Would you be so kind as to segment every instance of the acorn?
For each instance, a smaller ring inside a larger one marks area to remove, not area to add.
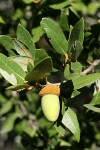
[[[59,115],[60,109],[59,94],[60,96],[60,88],[58,86],[54,85],[46,85],[39,93],[40,96],[42,96],[41,103],[42,110],[45,116],[48,120],[52,122],[56,121]]]

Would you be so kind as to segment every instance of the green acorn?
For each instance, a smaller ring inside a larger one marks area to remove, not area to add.
[[[42,96],[41,103],[42,109],[45,116],[48,120],[53,122],[56,121],[59,115],[60,109],[59,94],[60,96],[60,88],[58,86],[54,85],[46,85],[39,93],[40,96]]]

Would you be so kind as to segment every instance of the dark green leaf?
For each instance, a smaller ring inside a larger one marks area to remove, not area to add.
[[[76,61],[81,53],[83,48],[83,46],[81,42],[76,40],[75,43],[75,44],[71,49],[71,53],[70,51],[71,55],[71,59],[72,61]]]
[[[52,62],[50,57],[48,57],[50,56],[46,57],[43,59],[37,64],[36,65],[33,69],[32,71],[27,74],[25,79],[27,80],[25,81],[39,81],[37,80],[42,79],[46,77],[47,77],[52,70]]]
[[[50,42],[56,51],[61,54],[66,55],[67,55],[66,52],[67,54],[68,46],[68,42],[65,37],[60,27],[57,23],[52,20],[48,18],[43,18],[41,22],[41,25],[44,29],[50,41]]]
[[[4,35],[0,35],[0,42],[10,54],[15,55],[17,55],[11,50],[14,49],[13,43],[13,39],[12,39],[8,36]]]
[[[75,50],[76,48],[74,58],[76,61],[77,59],[81,53],[83,48],[83,46],[81,42],[76,40],[75,45]]]
[[[69,42],[68,46],[69,50],[70,51],[75,44],[75,41],[80,41],[81,45],[83,43],[84,37],[84,30],[83,32],[84,28],[84,22],[83,18],[81,19],[77,22],[73,28],[70,36],[69,40],[68,44]]]
[[[74,111],[70,108],[68,108],[64,114],[62,120],[62,122],[65,126],[67,128],[72,132],[78,142],[79,142],[80,138],[80,130],[78,120],[76,115]]]
[[[32,40],[32,38],[29,32],[20,24],[19,24],[17,28],[17,39],[28,47],[32,54],[32,57],[34,61],[35,55],[35,46]]]

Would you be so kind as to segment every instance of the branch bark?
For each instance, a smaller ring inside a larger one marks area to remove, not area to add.
[[[98,60],[94,60],[94,62],[86,69],[82,72],[81,71],[81,75],[85,75],[92,71],[95,67],[96,66],[100,63],[100,59],[96,59]]]

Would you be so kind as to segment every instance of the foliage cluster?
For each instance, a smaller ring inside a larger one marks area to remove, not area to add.
[[[94,150],[100,148],[100,81],[100,35],[99,31],[100,27],[99,12],[100,3],[97,1],[74,0],[74,1],[69,0],[65,1],[61,0],[57,1],[39,0],[10,0],[4,1],[2,0],[0,6],[0,13],[1,11],[0,20],[0,64],[0,109],[1,141],[0,145],[3,150],[4,148],[4,142],[7,146],[11,145],[10,150],[31,150],[35,149],[50,150],[62,149],[77,150],[77,146],[81,150]],[[41,98],[38,93],[45,84],[56,84],[60,86],[60,113],[57,121],[53,123],[48,121],[44,116],[41,109]]]

